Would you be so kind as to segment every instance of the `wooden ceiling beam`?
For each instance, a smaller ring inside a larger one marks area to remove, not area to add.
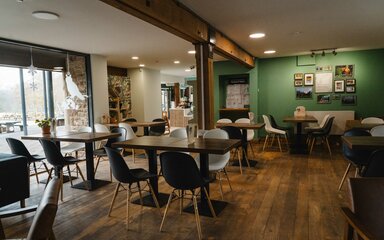
[[[205,43],[209,42],[215,46],[214,51],[227,58],[240,63],[250,68],[254,68],[254,60],[253,56],[241,48],[233,41],[217,30],[212,30],[213,28],[205,21],[182,4],[175,0],[99,0],[105,3],[128,13],[160,28],[176,35],[192,43]]]

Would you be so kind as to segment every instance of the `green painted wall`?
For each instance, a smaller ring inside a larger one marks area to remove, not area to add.
[[[255,68],[250,70],[230,61],[224,62],[217,62],[214,64],[215,80],[215,116],[218,120],[218,113],[220,98],[224,98],[222,89],[219,89],[218,76],[221,75],[231,74],[250,73],[250,84],[251,110],[258,115],[258,120],[261,121],[260,115],[265,114],[271,114],[275,116],[279,124],[283,124],[281,120],[284,116],[292,115],[296,107],[300,105],[305,106],[307,110],[355,110],[356,114],[356,118],[372,116],[384,116],[384,49],[373,50],[346,52],[341,52],[336,55],[328,54],[324,56],[318,55],[315,58],[315,65],[309,66],[297,66],[297,57],[289,57],[262,59],[258,59]],[[295,73],[316,73],[316,66],[332,66],[333,73],[335,65],[344,65],[346,64],[353,64],[355,68],[354,78],[356,79],[356,93],[340,93],[340,95],[357,95],[357,105],[353,106],[346,106],[341,104],[341,100],[334,100],[329,104],[317,104],[317,94],[313,88],[313,98],[304,100],[300,99],[296,99],[293,77]]]

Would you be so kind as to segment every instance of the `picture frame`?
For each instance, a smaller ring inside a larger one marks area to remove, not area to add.
[[[303,78],[303,73],[295,73],[294,76],[294,80],[302,80]]]
[[[355,85],[356,84],[356,80],[354,79],[346,79],[345,81],[345,85],[348,86]]]
[[[304,85],[307,86],[313,86],[314,84],[314,74],[312,73],[308,73],[304,74]]]
[[[317,103],[320,104],[330,104],[331,102],[331,95],[327,94],[328,95],[317,95]]]
[[[342,105],[357,105],[357,96],[355,95],[344,95],[343,97],[342,95],[341,101]]]
[[[335,66],[335,78],[351,78],[355,75],[354,74],[355,69],[353,64],[348,64],[350,65],[339,65]]]
[[[296,95],[296,99],[312,99],[313,87],[307,87],[303,86],[301,87],[295,87]]]
[[[334,90],[335,94],[337,92],[344,92],[344,80],[337,80],[335,81],[334,82]]]
[[[354,86],[346,86],[346,93],[355,93],[356,91],[356,87]]]
[[[339,94],[333,94],[332,99],[335,100],[340,100],[341,99],[341,95]]]
[[[303,80],[294,80],[294,86],[297,87],[304,85],[303,84]]]

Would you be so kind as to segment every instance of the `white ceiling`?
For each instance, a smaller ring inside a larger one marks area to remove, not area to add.
[[[366,1],[356,0],[238,0],[234,1],[222,0],[209,1],[205,0],[179,0],[184,4],[253,55],[258,58],[307,54],[313,49],[336,48],[340,51],[367,49],[384,48],[384,0],[370,0]],[[187,54],[187,51],[193,49],[193,45],[158,28],[96,0],[25,0],[21,3],[16,0],[0,0],[0,37],[93,54],[98,54],[106,56],[109,65],[119,67],[137,67],[139,63],[144,63],[149,68],[157,69],[166,74],[181,76],[190,76],[194,74],[183,71],[195,64],[194,56]],[[55,21],[45,21],[33,18],[31,12],[41,10],[56,12],[60,15],[60,19]],[[248,38],[248,34],[260,31],[266,33],[266,38],[254,40]],[[274,49],[278,52],[272,56],[267,56],[262,52],[269,49]],[[136,61],[130,60],[133,55],[139,56],[140,60]],[[176,59],[182,61],[178,66],[172,62]]]

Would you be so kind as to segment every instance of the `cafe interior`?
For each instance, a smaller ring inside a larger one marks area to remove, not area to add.
[[[29,239],[384,239],[382,220],[384,213],[384,119],[382,62],[384,58],[384,34],[382,30],[384,2],[377,1],[363,2],[356,0],[319,2],[304,0],[281,1],[125,0],[3,0],[0,6],[0,239],[24,238]]]

